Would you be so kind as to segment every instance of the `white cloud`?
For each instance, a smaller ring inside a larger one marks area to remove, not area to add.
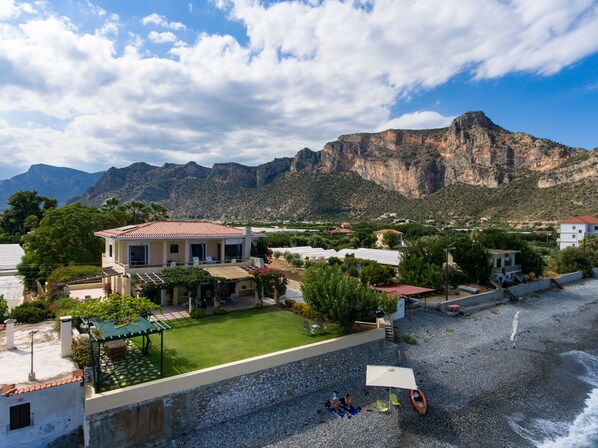
[[[185,30],[186,26],[179,22],[168,22],[165,16],[162,16],[154,13],[150,15],[145,17],[141,21],[142,25],[147,25],[152,24],[161,27],[163,27],[175,30]]]
[[[28,3],[17,3],[13,0],[0,0],[0,20],[7,19],[16,18],[20,16],[24,13],[31,14],[35,13],[35,9],[33,5]]]
[[[434,111],[419,111],[411,113],[407,113],[386,122],[378,127],[376,131],[381,131],[389,129],[427,129],[440,128],[449,126],[455,117],[453,116],[444,116]]]
[[[149,40],[155,43],[170,43],[175,42],[177,41],[177,37],[171,32],[161,32],[151,31],[148,36],[148,40]]]
[[[173,43],[166,58],[147,53],[143,37],[129,31],[121,39],[128,41],[122,51],[117,43],[119,18],[108,11],[103,16],[105,24],[92,34],[77,29],[70,20],[53,14],[25,15],[26,4],[0,0],[0,111],[5,121],[0,129],[0,158],[24,170],[31,162],[46,162],[94,170],[141,161],[157,164],[193,160],[206,165],[227,160],[255,164],[293,154],[304,145],[316,150],[339,135],[375,129],[447,126],[451,119],[428,109],[393,118],[390,111],[415,92],[432,88],[467,70],[476,78],[491,78],[518,71],[550,74],[598,50],[598,5],[590,0],[513,1],[489,0],[434,1],[384,0],[365,2],[278,2],[266,6],[253,0],[219,3],[228,15],[247,29],[247,45],[228,35],[199,33],[197,40],[188,46],[176,40],[174,33],[153,31],[147,36],[150,43]],[[40,122],[37,127],[5,118],[22,112],[32,112],[60,121],[60,127]],[[145,17],[140,23],[175,30],[185,30],[185,26],[154,13]]]

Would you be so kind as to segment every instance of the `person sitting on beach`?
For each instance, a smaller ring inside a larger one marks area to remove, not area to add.
[[[337,412],[339,411],[339,403],[335,396],[330,402],[330,408]]]
[[[350,395],[350,394],[347,393],[342,399],[341,397],[341,401],[347,408],[351,408],[352,406],[352,399]]]

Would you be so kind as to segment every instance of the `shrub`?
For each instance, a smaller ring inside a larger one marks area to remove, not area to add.
[[[414,335],[408,334],[402,336],[402,338],[405,343],[412,345],[416,345],[417,343],[417,339]]]
[[[37,323],[53,317],[53,313],[47,302],[39,300],[31,302],[24,303],[14,308],[10,313],[10,317],[21,323]]]
[[[69,315],[73,309],[77,307],[80,302],[72,298],[68,297],[63,297],[53,302],[49,307],[53,308],[54,313],[57,317]]]
[[[255,306],[256,309],[260,309],[264,308],[264,304],[261,302],[257,302]]]
[[[8,305],[6,300],[3,295],[0,295],[0,324],[3,323],[8,318],[9,314]]]
[[[220,306],[218,306],[214,308],[214,315],[222,315],[227,314],[227,310]]]
[[[551,266],[557,273],[562,274],[579,271],[583,272],[584,277],[590,277],[592,274],[592,261],[590,256],[580,247],[568,247],[556,253],[551,265]]]
[[[90,365],[90,348],[88,339],[84,337],[79,337],[72,340],[71,347],[72,356],[73,360],[78,364],[79,368],[83,368]]]
[[[303,265],[303,261],[299,258],[294,258],[293,260],[292,258],[291,264],[295,267],[302,267]]]
[[[190,317],[194,319],[198,319],[204,317],[205,315],[205,311],[202,309],[192,309],[190,313]]]

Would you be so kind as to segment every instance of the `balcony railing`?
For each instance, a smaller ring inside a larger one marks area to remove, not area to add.
[[[493,274],[500,274],[504,272],[506,275],[506,273],[517,272],[522,271],[522,268],[520,264],[515,264],[515,265],[498,268],[493,268]]]
[[[121,266],[130,269],[143,268],[143,269],[155,267],[156,268],[194,266],[208,266],[228,264],[241,264],[249,262],[250,258],[240,258],[234,259],[225,259],[224,261],[219,259],[212,259],[212,261],[200,260],[198,262],[188,261],[190,262],[170,261],[170,260],[163,264],[145,264],[136,260],[135,264],[128,264],[120,262],[114,262],[115,265]]]

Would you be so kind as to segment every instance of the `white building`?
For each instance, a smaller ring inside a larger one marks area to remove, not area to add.
[[[570,247],[575,247],[580,246],[581,241],[588,235],[598,235],[598,218],[587,215],[570,218],[560,222],[560,230],[559,245],[561,250]]]
[[[310,246],[300,246],[298,247],[292,247],[272,248],[273,252],[279,252],[283,254],[287,252],[299,254],[302,260],[326,260],[332,257],[344,259],[346,255],[354,255],[355,258],[375,261],[380,264],[388,265],[398,267],[402,258],[402,253],[398,251],[363,248],[351,249],[344,249],[337,251],[333,249],[314,248]]]

